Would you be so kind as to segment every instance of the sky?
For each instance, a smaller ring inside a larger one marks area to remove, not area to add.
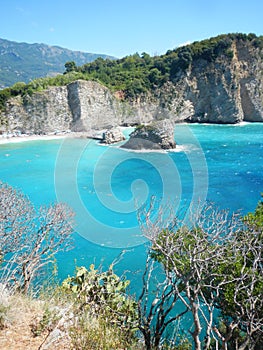
[[[241,32],[263,35],[263,0],[257,0],[122,0],[2,0],[0,14],[0,38],[18,42],[37,43],[42,43],[50,45],[55,45],[73,50],[94,53],[106,54],[120,58],[137,52],[139,53],[146,52],[152,55],[164,54],[168,50],[173,49],[183,44],[209,38],[220,34]]]

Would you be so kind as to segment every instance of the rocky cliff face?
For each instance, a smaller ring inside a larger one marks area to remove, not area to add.
[[[71,128],[72,118],[70,109],[68,103],[68,96],[67,87],[51,87],[47,90],[32,95],[25,98],[18,96],[9,100],[6,107],[5,117],[8,119],[8,130],[19,130],[23,133],[28,133],[41,134],[45,133],[65,131]]]
[[[156,120],[170,119],[174,122],[184,121],[218,123],[236,123],[242,121],[263,121],[263,72],[262,49],[255,47],[248,42],[233,41],[231,50],[232,56],[220,55],[214,60],[198,59],[192,62],[186,71],[179,71],[173,79],[150,94],[141,95],[132,101],[124,100],[113,94],[105,87],[93,81],[75,81],[67,86],[59,87],[51,87],[46,91],[35,93],[31,96],[26,98],[16,97],[9,100],[6,106],[6,110],[2,116],[8,120],[8,130],[18,129],[23,132],[44,133],[67,130],[78,131],[87,131],[91,136],[96,131],[122,125],[144,124]]]
[[[232,55],[228,56],[224,54],[220,55],[214,60],[198,59],[192,62],[185,72],[179,71],[172,81],[167,82],[162,88],[156,90],[154,94],[150,96],[142,98],[138,101],[133,102],[133,110],[139,118],[141,122],[147,122],[164,118],[169,118],[176,122],[184,120],[203,123],[237,123],[241,121],[263,121],[263,78],[262,74],[263,70],[263,50],[255,47],[249,42],[245,43],[237,40],[232,43],[231,51]]]
[[[262,78],[263,62],[260,54],[260,50],[250,45],[243,45],[238,41],[232,43],[233,58],[220,57],[214,62],[207,64],[207,61],[201,60],[196,61],[191,68],[188,76],[181,78],[185,83],[184,99],[188,100],[192,103],[193,111],[189,116],[190,121],[217,123],[234,123],[242,121],[263,121],[263,82]]]
[[[68,103],[72,117],[71,129],[74,131],[85,131],[92,132],[92,130],[103,129],[113,127],[119,125],[121,122],[120,103],[107,88],[93,81],[79,81],[67,85],[68,93]]]

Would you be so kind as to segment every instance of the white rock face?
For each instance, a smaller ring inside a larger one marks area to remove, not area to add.
[[[9,122],[9,130],[19,130],[24,133],[45,134],[45,133],[65,131],[69,129],[72,121],[71,112],[68,105],[67,95],[68,95],[66,86],[60,87],[51,87],[44,91],[36,93],[22,100],[21,96],[10,99],[6,107],[6,115]]]
[[[121,115],[119,112],[119,102],[107,88],[93,81],[85,81],[79,80],[72,83],[67,86],[68,92],[68,104],[71,111],[72,117],[71,129],[74,131],[86,131],[99,130],[109,128],[120,125],[121,121]]]

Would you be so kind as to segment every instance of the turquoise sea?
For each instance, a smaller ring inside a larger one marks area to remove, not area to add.
[[[95,140],[77,139],[59,139],[48,141],[33,141],[0,145],[0,180],[22,190],[38,206],[57,201],[67,202],[76,212],[76,233],[74,234],[75,246],[73,250],[58,255],[59,274],[60,280],[73,272],[75,265],[108,264],[125,249],[125,254],[116,268],[118,273],[125,272],[132,281],[131,288],[135,291],[140,280],[140,272],[144,264],[145,256],[145,240],[138,227],[136,211],[154,195],[162,206],[168,201],[174,204],[179,213],[182,208],[187,209],[193,202],[210,200],[223,209],[245,213],[254,210],[263,189],[263,123],[245,123],[238,125],[216,125],[180,124],[175,127],[175,137],[178,147],[174,152],[163,153],[153,152],[129,152],[114,146],[101,146]],[[129,134],[128,128],[124,133]]]

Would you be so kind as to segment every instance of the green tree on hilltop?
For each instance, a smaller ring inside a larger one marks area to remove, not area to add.
[[[66,70],[64,74],[69,73],[75,71],[77,71],[77,67],[75,62],[73,61],[69,61],[65,63],[65,68]]]

